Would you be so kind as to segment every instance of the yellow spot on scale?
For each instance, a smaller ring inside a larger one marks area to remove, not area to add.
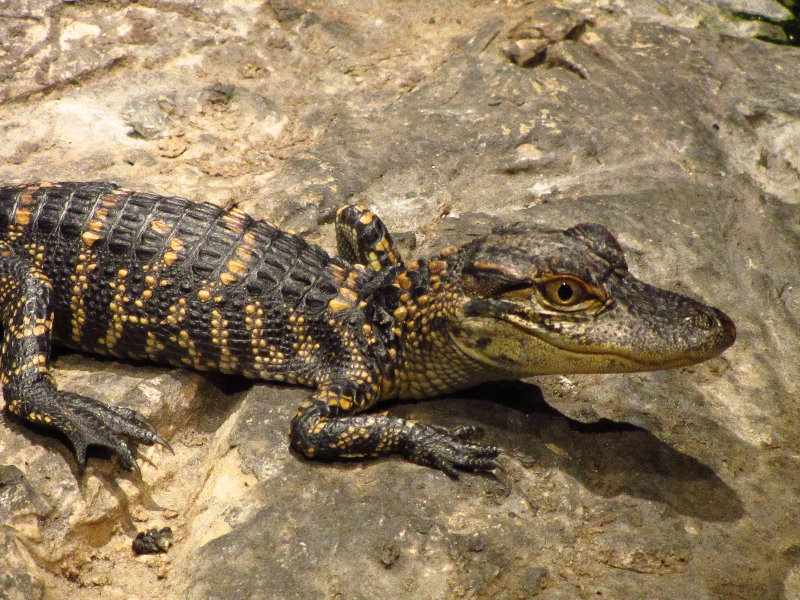
[[[351,302],[356,302],[358,299],[358,294],[351,289],[346,287],[342,287],[339,291],[341,295]]]
[[[339,312],[347,309],[352,305],[344,301],[337,297],[330,300],[328,305],[330,310],[333,312]]]
[[[29,210],[25,209],[18,209],[15,214],[15,219],[17,224],[25,226],[30,223],[30,218],[31,214]]]
[[[251,251],[243,246],[239,246],[236,250],[236,255],[244,261],[247,262],[251,260],[253,255]]]
[[[92,231],[85,231],[81,236],[82,241],[85,245],[90,247],[102,237],[96,233]]]
[[[112,196],[106,195],[101,196],[101,202],[103,206],[108,207],[115,207],[118,203],[117,199]]]
[[[440,273],[444,271],[447,263],[443,261],[434,260],[429,262],[428,267],[430,272],[434,274]]]
[[[164,235],[169,234],[172,228],[164,222],[159,220],[154,220],[151,224],[151,229],[157,233]]]
[[[233,273],[239,276],[245,275],[247,271],[247,267],[245,263],[237,259],[233,259],[228,261],[227,268]]]
[[[395,279],[395,283],[402,289],[407,291],[411,288],[412,282],[410,278],[403,273]]]

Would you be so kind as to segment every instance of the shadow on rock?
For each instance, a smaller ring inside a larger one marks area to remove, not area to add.
[[[737,494],[708,466],[689,455],[674,449],[644,429],[633,425],[603,419],[589,424],[571,419],[546,403],[539,387],[522,382],[510,382],[477,387],[473,397],[489,400],[525,414],[522,421],[501,410],[492,419],[491,425],[510,430],[506,449],[525,465],[535,464],[565,471],[595,493],[608,497],[624,494],[664,503],[678,513],[711,521],[736,521],[744,514],[743,504]]]

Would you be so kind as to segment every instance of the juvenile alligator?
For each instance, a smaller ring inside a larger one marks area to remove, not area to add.
[[[513,224],[428,260],[404,264],[381,220],[363,207],[343,206],[336,220],[338,259],[265,221],[209,204],[130,191],[108,183],[40,183],[0,188],[0,306],[3,330],[0,377],[7,410],[23,420],[57,429],[71,442],[79,462],[85,463],[87,446],[98,445],[118,453],[121,466],[136,469],[136,444],[166,443],[134,410],[111,407],[89,397],[57,390],[49,366],[51,342],[87,352],[316,387],[291,421],[290,444],[308,458],[330,459],[399,454],[414,462],[438,468],[455,477],[458,469],[489,470],[496,468],[497,447],[469,442],[471,426],[448,430],[386,415],[361,412],[388,398],[418,398],[450,392],[482,382],[550,374],[644,371],[687,365],[715,357],[735,341],[735,326],[723,312],[688,298],[647,285],[631,276],[616,239],[599,224],[581,224],[563,231],[531,225]]]

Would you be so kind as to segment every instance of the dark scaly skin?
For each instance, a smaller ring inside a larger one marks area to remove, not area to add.
[[[694,363],[716,355],[733,343],[736,329],[724,313],[687,298],[648,286],[630,275],[616,240],[599,225],[580,225],[565,232],[517,224],[426,261],[405,265],[380,219],[362,207],[344,206],[336,216],[339,259],[264,221],[208,204],[128,191],[106,183],[37,184],[0,188],[0,309],[3,318],[2,381],[7,410],[25,420],[50,426],[67,436],[83,464],[87,445],[106,446],[120,455],[122,466],[135,467],[135,444],[165,443],[139,414],[55,389],[48,365],[51,341],[88,352],[304,385],[317,389],[291,422],[291,445],[309,458],[334,459],[397,454],[456,476],[457,469],[492,470],[499,449],[468,441],[475,428],[445,429],[364,411],[385,398],[415,398],[449,392],[482,382],[548,373],[611,372],[658,369]]]

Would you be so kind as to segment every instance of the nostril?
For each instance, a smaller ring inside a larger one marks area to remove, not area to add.
[[[688,316],[684,320],[691,329],[712,330],[720,328],[722,324],[717,314],[711,314],[706,311],[697,311]]]
[[[702,310],[694,310],[684,318],[688,328],[695,331],[702,346],[715,349],[715,355],[732,345],[736,338],[736,328],[733,322],[724,312],[712,307],[702,307]]]
[[[715,316],[719,327],[724,330],[730,340],[731,345],[736,338],[737,333],[735,325],[733,322],[725,313],[718,309],[714,309]]]

